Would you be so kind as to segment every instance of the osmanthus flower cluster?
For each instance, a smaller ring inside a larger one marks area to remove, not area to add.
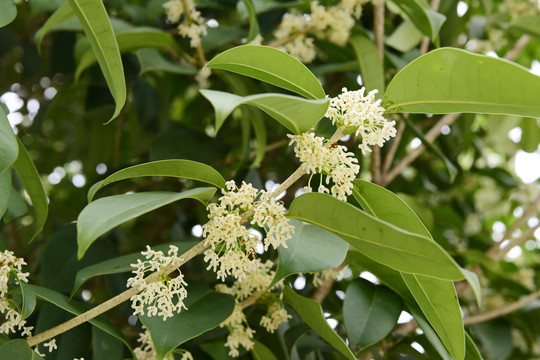
[[[153,360],[157,359],[157,357],[153,343],[151,337],[150,333],[143,325],[143,332],[139,333],[137,341],[141,345],[133,350],[133,351],[137,360]],[[193,357],[190,352],[185,350],[179,349],[175,349],[174,352],[183,354],[180,360],[193,360]],[[162,359],[164,360],[175,360],[174,353],[171,352]]]
[[[174,24],[180,22],[178,26],[178,31],[181,36],[190,38],[190,47],[197,48],[201,44],[201,37],[207,35],[207,29],[205,23],[205,19],[201,16],[200,12],[196,10],[193,0],[171,0],[163,4],[163,6],[166,10],[168,20]]]
[[[327,40],[341,46],[345,45],[348,40],[351,30],[355,23],[355,18],[357,19],[361,16],[362,10],[362,5],[369,0],[343,0],[334,6],[326,7],[321,5],[316,1],[312,1],[310,5],[311,14],[307,15],[296,11],[285,13],[278,28],[274,33],[276,44],[280,44],[280,48],[305,63],[310,63],[316,58],[316,50],[314,42],[314,37],[324,40]]]
[[[342,93],[330,100],[330,105],[325,116],[332,120],[332,123],[339,127],[344,126],[348,129],[352,129],[362,140],[359,147],[364,154],[371,152],[370,146],[376,145],[381,146],[392,137],[396,135],[395,121],[387,121],[383,116],[385,109],[380,106],[381,100],[376,100],[375,95],[379,90],[372,90],[366,96],[364,87],[356,91],[349,91],[345,88],[342,89]]]
[[[272,269],[274,264],[270,259],[265,262],[260,264],[257,269],[247,273],[243,278],[236,281],[230,286],[223,284],[218,284],[215,289],[220,292],[229,294],[235,297],[236,305],[233,312],[219,327],[225,327],[229,330],[226,345],[229,349],[229,355],[236,358],[239,354],[239,347],[241,346],[250,351],[254,345],[253,338],[256,330],[251,329],[243,312],[242,301],[251,296],[257,295],[266,290],[274,277],[275,273]],[[267,331],[273,333],[281,323],[288,321],[291,317],[285,310],[281,301],[279,301],[279,294],[273,293],[266,295],[274,299],[268,309],[266,315],[261,318],[260,323]],[[281,287],[280,282],[271,289]]]
[[[242,183],[239,189],[234,181],[228,181],[222,192],[223,196],[219,197],[219,203],[212,203],[207,207],[209,220],[203,227],[204,244],[211,247],[204,252],[204,261],[209,263],[207,269],[212,269],[223,282],[229,274],[238,279],[243,278],[248,273],[258,269],[260,262],[256,257],[256,249],[259,239],[254,235],[242,224],[251,218],[250,222],[266,229],[267,235],[263,241],[266,250],[271,245],[275,248],[281,245],[287,247],[286,242],[291,236],[294,230],[285,216],[285,207],[269,197],[268,193],[256,189],[250,184]]]
[[[0,311],[4,316],[4,321],[0,326],[0,334],[8,335],[22,330],[21,336],[31,336],[32,326],[28,327],[25,326],[26,322],[22,317],[20,313],[19,306],[14,300],[10,298],[8,293],[10,284],[18,285],[22,282],[28,282],[29,272],[22,272],[22,266],[27,264],[23,258],[15,257],[12,251],[7,250],[0,253]]]
[[[296,143],[294,150],[297,157],[302,163],[302,166],[306,172],[311,174],[320,173],[326,174],[326,184],[328,185],[331,179],[334,185],[329,189],[321,183],[317,192],[328,193],[340,200],[346,201],[348,195],[352,195],[353,182],[357,175],[360,169],[358,162],[353,153],[348,152],[345,146],[335,144],[328,144],[326,140],[322,137],[318,137],[313,133],[304,133],[299,135],[288,135],[291,139],[289,145]],[[312,191],[311,187],[307,186],[306,191]]]
[[[177,253],[179,249],[175,246],[171,245],[166,257],[162,251],[154,251],[148,245],[146,250],[141,253],[147,258],[142,262],[139,258],[136,264],[130,264],[136,269],[132,272],[136,275],[128,279],[127,283],[127,287],[134,287],[140,289],[139,293],[131,297],[132,307],[135,310],[134,315],[141,314],[149,316],[161,316],[165,320],[173,315],[180,312],[182,308],[186,309],[183,300],[187,296],[186,283],[180,270],[177,277],[171,278],[167,275],[162,276],[158,281],[147,283],[145,277],[150,273],[157,272],[170,264],[177,263],[181,261]]]

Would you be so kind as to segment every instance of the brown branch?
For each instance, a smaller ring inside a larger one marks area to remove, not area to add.
[[[500,317],[520,309],[524,307],[536,299],[540,297],[540,289],[515,302],[503,307],[486,313],[480,314],[475,315],[464,318],[464,325],[469,325],[487,321]]]
[[[321,304],[329,293],[336,280],[334,277],[331,277],[325,280],[324,280],[322,284],[316,288],[316,289],[313,294],[312,293],[311,299]],[[339,272],[346,266],[346,263],[343,263],[334,269]]]
[[[396,136],[391,140],[390,147],[384,159],[383,166],[383,178],[386,183],[386,174],[389,170],[391,166],[396,153],[400,143],[404,130],[406,126],[405,122],[402,119],[397,125]]]
[[[383,3],[375,5],[374,12],[374,23],[373,28],[375,40],[375,44],[378,50],[379,57],[383,63],[384,61],[384,32],[385,10],[385,6],[384,1]],[[381,163],[381,149],[375,145],[372,150],[371,157],[371,167],[372,181],[376,184],[381,184],[383,180],[382,178]]]
[[[540,223],[524,231],[520,237],[512,240],[507,245],[491,256],[495,260],[499,260],[503,259],[506,254],[513,248],[522,244],[531,238],[536,230],[540,228]]]

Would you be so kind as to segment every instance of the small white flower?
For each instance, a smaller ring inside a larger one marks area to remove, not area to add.
[[[56,349],[57,349],[56,341],[55,339],[51,339],[50,341],[43,344],[44,346],[48,348],[49,352],[49,353]]]
[[[264,327],[268,332],[273,333],[275,332],[281,323],[286,322],[293,317],[289,314],[288,314],[284,307],[282,303],[276,302],[268,307],[268,313],[261,318],[260,325]]]
[[[379,91],[375,90],[371,91],[368,95],[364,96],[365,88],[355,91],[349,91],[344,87],[341,94],[331,99],[326,115],[332,122],[338,126],[345,126],[348,128],[353,128],[357,136],[361,137],[362,141],[359,147],[364,154],[372,151],[368,145],[376,145],[381,146],[392,137],[396,135],[395,125],[395,121],[387,121],[383,116],[384,108],[380,106],[381,100],[375,100],[375,94]]]
[[[138,259],[136,264],[132,264],[134,276],[128,279],[127,283],[127,287],[134,287],[139,289],[140,293],[131,297],[132,307],[134,310],[134,315],[145,313],[145,304],[147,316],[160,316],[165,320],[177,313],[186,308],[183,301],[187,295],[185,287],[188,284],[183,280],[183,275],[178,269],[179,275],[173,279],[166,276],[162,277],[158,282],[147,283],[145,279],[148,273],[159,271],[170,264],[181,261],[177,253],[179,249],[175,246],[171,245],[168,252],[168,256],[166,256],[160,251],[153,251],[148,245],[146,251],[141,252],[146,258],[145,262]]]
[[[247,350],[251,350],[254,345],[253,339],[255,331],[250,328],[241,306],[237,304],[233,312],[219,327],[226,327],[230,330],[225,344],[230,350],[228,354],[232,357],[236,357],[240,355],[238,350],[240,346],[244,347]]]
[[[207,35],[207,29],[205,24],[205,20],[196,9],[193,0],[171,0],[163,4],[163,6],[166,10],[168,20],[172,23],[179,23],[183,15],[184,15],[183,21],[178,26],[179,33],[181,36],[190,38],[190,46],[194,48],[200,46],[201,37]]]

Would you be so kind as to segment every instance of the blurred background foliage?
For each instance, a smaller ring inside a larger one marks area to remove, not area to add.
[[[213,108],[199,92],[200,84],[195,80],[201,65],[196,52],[166,18],[162,0],[104,0],[116,33],[151,28],[161,30],[174,38],[173,46],[134,46],[122,53],[128,99],[119,117],[105,126],[114,109],[114,102],[97,63],[91,66],[75,79],[75,70],[88,44],[78,24],[66,23],[45,36],[39,49],[35,38],[44,22],[64,2],[56,0],[19,1],[15,21],[0,30],[0,101],[8,108],[10,123],[27,148],[41,176],[49,201],[49,215],[45,228],[35,242],[31,243],[33,214],[19,182],[15,181],[6,217],[0,224],[0,245],[27,259],[32,282],[69,295],[78,270],[94,263],[169,242],[199,240],[201,233],[200,225],[207,221],[204,206],[194,201],[178,202],[143,216],[116,229],[96,242],[80,262],[76,258],[76,231],[73,223],[87,202],[86,193],[92,184],[127,166],[160,159],[191,159],[211,165],[227,179],[250,182],[256,187],[269,188],[286,178],[299,165],[287,144],[286,131],[256,109],[236,110],[216,135]],[[484,301],[480,309],[469,288],[459,294],[464,314],[474,314],[499,308],[539,289],[540,235],[538,214],[540,190],[540,132],[538,119],[498,115],[465,114],[443,129],[435,144],[458,171],[452,182],[441,158],[428,149],[385,186],[402,197],[418,214],[438,242],[463,266],[481,273]],[[440,30],[440,42],[429,47],[450,46],[503,58],[524,37],[527,41],[513,61],[540,74],[540,4],[526,0],[441,1],[437,12],[447,17]],[[520,310],[497,319],[473,325],[471,332],[487,359],[540,359],[540,299]],[[249,34],[250,22],[244,2],[234,0],[196,1],[197,8],[208,22],[208,35],[201,40],[206,59],[243,42]],[[335,96],[344,87],[355,89],[363,84],[357,54],[351,42],[342,46],[315,37],[316,58],[308,64],[330,96]],[[386,1],[385,25],[384,72],[387,83],[398,70],[421,55],[422,34],[403,16],[394,2]],[[47,359],[70,359],[76,354],[102,359],[120,359],[129,354],[121,343],[87,324],[60,336],[59,351],[47,355]],[[403,335],[391,334],[373,350],[385,359],[439,359],[422,334],[413,331]],[[293,9],[309,15],[309,1],[277,1],[253,0],[263,43],[270,43],[284,13]],[[143,190],[179,191],[193,186],[193,181],[167,178],[141,178],[115,184],[100,191],[100,196]],[[94,306],[125,289],[126,273],[91,279],[74,297]],[[336,319],[336,331],[346,338],[342,320],[342,295],[352,280],[365,272],[352,262],[323,300],[323,310]],[[206,86],[216,90],[257,93],[272,91],[272,86],[215,69]],[[222,344],[226,331],[220,328],[186,343],[196,359],[227,358]],[[315,336],[305,336],[295,358],[324,359],[339,357]],[[126,334],[134,347],[141,325],[127,322],[131,309],[126,303],[106,315]],[[44,303],[31,319],[39,330],[64,320],[66,313]],[[373,38],[374,5],[367,1],[350,34]],[[201,258],[185,264],[183,271],[188,282],[215,283],[214,274],[205,271]],[[394,160],[395,165],[421,143],[417,133],[409,126],[404,129]],[[521,237],[528,237],[498,262],[485,254],[495,243]],[[275,334],[260,333],[259,341],[276,351],[282,350],[287,328],[282,328]],[[408,120],[424,135],[439,120],[440,116],[411,115]],[[308,297],[315,291],[309,274],[288,278],[298,291]],[[362,155],[349,139],[349,149],[360,158],[362,179],[371,180],[371,157]],[[98,356],[89,339],[104,341],[111,350]],[[296,184],[282,199],[288,204],[302,184]],[[316,131],[330,135],[332,126],[323,120]],[[525,213],[525,221],[511,233],[506,232]],[[288,323],[289,330],[302,323],[297,316]],[[331,7],[338,1],[330,0],[318,2]],[[259,309],[255,308],[249,316],[255,318]]]

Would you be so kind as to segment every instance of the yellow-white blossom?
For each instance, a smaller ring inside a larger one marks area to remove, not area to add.
[[[166,10],[167,18],[171,23],[176,23],[181,22],[178,26],[178,31],[181,36],[190,38],[190,46],[194,48],[198,47],[200,45],[201,37],[207,35],[207,29],[205,24],[205,20],[201,15],[199,11],[197,11],[193,0],[171,0],[163,4],[163,6]]]
[[[128,280],[127,287],[134,287],[140,289],[139,293],[131,297],[132,307],[135,311],[134,314],[145,314],[146,309],[146,316],[161,316],[165,320],[173,315],[180,312],[182,308],[186,309],[183,300],[187,295],[185,287],[187,284],[183,279],[182,273],[178,270],[179,274],[175,279],[164,275],[157,281],[148,284],[145,279],[148,273],[157,272],[170,264],[177,263],[181,261],[177,253],[179,249],[175,246],[171,245],[167,255],[164,255],[162,251],[153,251],[148,245],[146,250],[141,253],[147,258],[142,262],[139,258],[136,264],[130,264],[136,269],[132,272],[136,275]]]
[[[239,356],[239,347],[241,346],[250,351],[254,345],[253,339],[255,331],[250,328],[241,306],[237,304],[233,312],[219,327],[226,327],[230,330],[225,344],[229,349],[229,356],[235,357]]]
[[[333,186],[329,189],[321,183],[318,188],[318,192],[325,193],[330,193],[332,196],[345,201],[348,195],[352,194],[353,182],[357,175],[360,168],[353,153],[348,152],[345,146],[334,144],[326,144],[324,138],[315,136],[314,133],[305,133],[298,135],[288,135],[291,140],[289,145],[296,143],[294,150],[297,157],[302,163],[302,165],[307,173],[322,173],[326,174],[326,185],[332,180]],[[306,190],[311,191],[310,187]]]
[[[356,136],[360,136],[362,141],[359,147],[364,154],[372,151],[369,146],[377,145],[381,146],[392,137],[396,135],[395,125],[395,121],[388,121],[383,117],[384,108],[380,106],[381,100],[375,100],[375,94],[379,91],[373,90],[364,96],[365,88],[362,88],[356,91],[349,91],[344,87],[341,94],[331,99],[326,115],[332,122],[338,126],[345,126],[350,129],[354,129]]]
[[[260,325],[264,327],[268,332],[273,333],[278,328],[281,323],[286,322],[293,317],[287,313],[281,302],[276,302],[268,307],[268,311],[266,315],[261,318]]]
[[[286,240],[291,237],[294,228],[288,224],[288,219],[284,217],[285,210],[282,205],[269,198],[268,194],[263,191],[259,191],[250,184],[242,183],[239,189],[234,181],[228,181],[218,203],[211,204],[207,207],[209,220],[203,227],[203,235],[205,239],[205,244],[211,247],[204,252],[204,261],[208,263],[207,269],[212,269],[223,282],[229,274],[240,280],[250,272],[256,270],[259,266],[260,261],[256,258],[256,248],[259,241],[257,237],[249,232],[242,222],[250,220],[242,218],[249,212],[253,213],[251,223],[265,228],[267,235],[263,241],[266,250],[271,244],[275,249],[280,245],[286,246]],[[260,200],[256,199],[260,194]]]
[[[56,349],[57,349],[56,340],[57,339],[52,339],[48,342],[46,342],[45,341],[44,346],[48,348],[49,352],[51,352]]]

